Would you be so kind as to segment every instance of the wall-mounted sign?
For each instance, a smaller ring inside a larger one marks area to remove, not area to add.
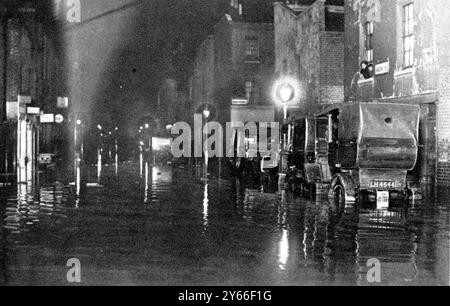
[[[6,107],[7,116],[7,120],[17,120],[18,116],[18,103],[16,102],[7,102]]]
[[[53,123],[55,122],[55,118],[54,114],[44,114],[40,116],[40,123]]]
[[[381,63],[376,65],[375,68],[375,74],[378,75],[388,74],[390,70],[390,63],[388,60],[387,62]]]
[[[32,99],[31,96],[25,96],[19,95],[18,98],[18,102],[21,104],[30,104],[32,103]]]
[[[246,99],[232,99],[232,105],[246,105],[250,102]]]
[[[32,115],[40,115],[40,108],[38,107],[27,107],[27,114]]]
[[[56,114],[54,119],[55,123],[60,124],[64,122],[64,116],[60,114]]]
[[[57,108],[68,108],[69,106],[69,101],[68,97],[58,97],[57,100]]]

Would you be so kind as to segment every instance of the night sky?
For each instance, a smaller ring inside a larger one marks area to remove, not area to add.
[[[213,26],[222,15],[214,8],[214,1],[208,0],[140,0],[136,1],[124,0],[102,0],[88,1],[86,7],[82,2],[82,22],[70,28],[68,32],[68,60],[72,76],[68,79],[74,101],[81,101],[78,105],[79,111],[95,126],[99,123],[105,126],[109,124],[131,126],[136,118],[155,109],[157,94],[162,81],[167,77],[174,78],[181,81],[186,80],[197,47],[212,30]]]
[[[81,5],[81,22],[76,24],[66,24],[59,30],[63,33],[67,71],[67,94],[71,99],[72,106],[77,114],[91,126],[104,125],[131,127],[144,114],[148,114],[155,110],[158,90],[164,78],[176,78],[182,85],[190,70],[197,47],[213,30],[213,26],[225,13],[224,9],[229,6],[229,0],[79,0]],[[16,2],[22,5],[28,1],[42,7],[45,2],[47,8],[54,0],[39,0],[9,1],[0,0],[2,6]],[[67,0],[55,0],[60,2],[59,17],[64,24],[65,11]],[[272,2],[268,0],[245,0],[253,3]],[[43,10],[51,20],[48,8]],[[260,15],[258,10],[252,10],[256,17]],[[313,1],[302,0],[305,4]]]

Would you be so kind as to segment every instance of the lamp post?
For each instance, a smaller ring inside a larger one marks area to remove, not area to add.
[[[289,104],[293,102],[297,94],[296,90],[297,86],[292,84],[292,82],[281,80],[274,86],[275,99],[282,105],[283,109],[283,124],[288,124],[288,135],[283,135],[283,146],[281,154],[280,169],[278,187],[279,185],[279,194],[283,200],[285,197],[285,186],[288,167],[288,163],[290,152],[291,143],[292,127],[290,122],[288,122],[288,112]]]
[[[205,178],[207,178],[208,168],[208,160],[209,162],[208,150],[206,146],[207,136],[207,135],[204,131],[204,127],[203,129],[204,140],[203,143],[204,150],[205,168]],[[203,111],[203,115],[205,119],[206,123],[205,126],[207,125],[209,117],[210,117],[211,113],[207,105],[206,107]]]
[[[81,186],[82,180],[81,175],[82,175],[81,171],[82,157],[83,159],[82,153],[83,155],[83,143],[82,126],[82,122],[79,118],[75,121],[74,130],[74,172],[75,178],[76,194],[79,195],[81,190]]]
[[[102,143],[103,133],[102,131],[103,129],[101,125],[99,125],[97,126],[98,132],[97,131],[98,135],[99,135],[98,140],[97,161],[97,180],[100,185],[102,170],[102,150],[103,152]]]
[[[288,117],[288,109],[289,103],[291,103],[295,97],[295,90],[294,86],[288,83],[283,83],[278,86],[276,94],[278,98],[281,102],[283,107],[283,114],[284,114],[283,118],[284,122],[282,123],[287,123]],[[284,141],[284,148],[285,150],[289,149],[291,139],[292,129],[291,125],[289,124],[288,130],[287,141]]]

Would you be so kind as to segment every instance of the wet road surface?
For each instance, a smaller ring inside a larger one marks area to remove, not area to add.
[[[81,261],[81,285],[372,285],[367,280],[367,261],[374,258],[381,262],[381,285],[449,285],[450,193],[446,188],[437,192],[438,200],[426,200],[390,210],[367,209],[356,205],[350,205],[343,210],[337,209],[326,200],[312,201],[291,197],[283,204],[277,195],[235,179],[203,180],[200,171],[165,168],[149,168],[147,177],[139,178],[139,170],[133,165],[121,166],[118,179],[106,170],[102,188],[87,188],[77,197],[74,188],[61,183],[47,183],[35,188],[23,185],[9,189],[1,189],[0,198],[0,285],[68,285],[66,262],[74,257]]]

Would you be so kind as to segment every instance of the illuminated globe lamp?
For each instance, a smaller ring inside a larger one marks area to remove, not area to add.
[[[211,113],[211,112],[208,108],[205,108],[204,112],[203,110],[203,116],[207,119],[210,117]]]
[[[278,99],[280,100],[283,105],[284,115],[284,120],[287,120],[288,103],[292,102],[295,97],[295,90],[294,86],[288,83],[283,83],[278,86],[278,88],[276,94]]]

